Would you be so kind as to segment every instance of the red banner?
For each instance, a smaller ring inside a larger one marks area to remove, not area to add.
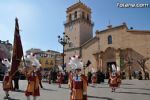
[[[23,50],[20,36],[19,31],[19,27],[18,20],[16,17],[15,22],[15,27],[14,38],[13,49],[12,62],[11,67],[10,76],[14,75],[16,71],[17,71],[21,61],[21,59],[23,55]]]

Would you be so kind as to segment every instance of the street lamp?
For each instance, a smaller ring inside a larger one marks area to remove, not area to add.
[[[66,32],[64,32],[62,37],[58,36],[58,41],[63,47],[63,56],[62,54],[63,58],[63,71],[64,69],[64,64],[65,66],[64,61],[64,55],[65,57],[64,51],[64,47],[68,44],[70,44],[70,38],[64,33]]]

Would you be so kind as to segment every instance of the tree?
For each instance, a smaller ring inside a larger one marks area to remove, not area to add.
[[[142,69],[144,73],[145,81],[146,79],[146,75],[145,66],[146,68],[145,64],[148,59],[149,61],[149,58],[144,58],[137,60],[138,63]]]
[[[129,78],[131,81],[132,77],[131,72],[131,67],[133,63],[133,58],[129,56],[128,56],[126,60],[126,64],[128,65],[129,69],[128,74],[129,72]]]

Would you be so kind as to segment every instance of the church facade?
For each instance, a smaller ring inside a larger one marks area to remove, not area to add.
[[[89,65],[97,70],[98,70],[106,72],[108,71],[111,65],[112,64],[116,64],[115,65],[120,67],[122,71],[126,71],[129,70],[128,66],[129,66],[128,62],[130,62],[130,70],[133,71],[137,70],[141,70],[141,68],[137,61],[142,59],[149,58],[150,56],[150,44],[149,46],[150,40],[150,30],[139,30],[129,29],[126,24],[127,23],[122,23],[121,25],[113,27],[114,26],[110,25],[104,30],[98,30],[95,32],[95,36],[93,37],[93,24],[91,16],[91,9],[81,2],[78,2],[69,7],[66,12],[67,14],[66,23],[64,24],[65,28],[65,34],[69,36],[71,40],[72,44],[65,46],[65,62],[68,63],[69,61],[69,57],[73,56],[74,55],[79,55],[81,56],[84,63],[85,64],[88,60],[92,63]],[[147,60],[146,65],[146,70],[150,71],[150,60]]]

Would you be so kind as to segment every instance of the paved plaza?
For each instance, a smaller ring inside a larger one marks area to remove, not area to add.
[[[115,93],[112,93],[110,88],[109,87],[107,83],[107,80],[106,82],[102,84],[98,84],[96,87],[92,87],[91,84],[88,88],[88,100],[150,100],[150,80],[123,80],[123,82],[120,88],[117,89]],[[69,100],[69,90],[67,85],[63,85],[62,88],[57,88],[59,87],[55,84],[50,84],[43,82],[44,89],[41,89],[41,96],[36,99],[39,100]],[[22,81],[21,79],[20,84],[20,91],[18,92],[10,92],[10,97],[12,98],[8,100],[26,100],[24,93],[25,87],[26,89],[27,82],[26,80]],[[4,91],[2,89],[2,82],[0,82],[0,100],[3,100],[4,95]]]

